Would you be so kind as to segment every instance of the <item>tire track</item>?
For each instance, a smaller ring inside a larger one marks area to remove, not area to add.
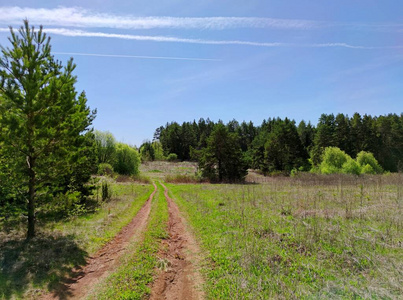
[[[163,249],[160,253],[160,259],[167,261],[168,268],[160,272],[152,287],[150,300],[161,299],[184,299],[188,300],[195,299],[204,299],[205,295],[202,289],[204,281],[196,266],[200,264],[200,250],[192,234],[186,230],[186,221],[181,215],[178,207],[173,200],[169,197],[167,187],[163,185],[164,189],[164,194],[168,202],[169,218],[169,238],[163,242]]]

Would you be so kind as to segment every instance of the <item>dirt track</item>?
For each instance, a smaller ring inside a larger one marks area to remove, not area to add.
[[[203,278],[197,270],[196,265],[200,264],[200,250],[195,240],[189,231],[186,230],[186,222],[181,216],[178,207],[171,198],[169,198],[167,189],[164,185],[164,193],[168,202],[169,216],[169,238],[165,241],[159,256],[162,259],[168,261],[168,266],[166,270],[162,270],[153,285],[150,299],[167,299],[171,300],[176,299],[204,299],[204,294],[202,290]]]
[[[119,259],[125,251],[130,242],[139,237],[141,232],[145,230],[151,207],[151,202],[157,189],[156,185],[154,183],[154,191],[141,209],[128,225],[124,227],[114,239],[107,244],[88,260],[86,265],[82,269],[74,270],[74,276],[65,280],[55,292],[44,296],[43,299],[83,299],[97,283],[117,267],[119,263]]]

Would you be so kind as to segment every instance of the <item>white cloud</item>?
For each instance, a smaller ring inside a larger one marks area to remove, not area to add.
[[[98,28],[137,29],[166,28],[199,29],[212,29],[219,30],[233,28],[267,28],[290,29],[304,29],[317,27],[321,25],[321,22],[305,20],[289,19],[262,18],[248,17],[144,17],[140,17],[108,14],[104,13],[99,13],[76,7],[61,7],[52,9],[40,8],[24,8],[13,6],[15,7],[0,7],[0,22],[7,25],[20,24],[23,19],[28,18],[31,24],[37,24],[55,26],[60,26]]]
[[[384,30],[403,31],[403,24],[387,23],[349,23],[325,22],[310,20],[246,17],[171,17],[167,16],[161,17],[152,16],[148,17],[138,17],[130,15],[120,15],[105,13],[101,13],[78,7],[60,7],[51,9],[43,8],[33,8],[13,6],[4,6],[0,8],[0,24],[9,25],[21,24],[22,20],[28,18],[31,24],[51,26],[90,28],[140,29],[162,28],[185,29],[204,29],[219,30],[235,28],[261,28],[284,29],[311,29],[327,27],[340,27],[345,29],[386,31]]]

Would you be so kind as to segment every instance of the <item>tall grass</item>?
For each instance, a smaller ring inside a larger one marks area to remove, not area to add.
[[[403,218],[402,214],[403,200],[403,176],[398,175],[357,177],[349,176],[315,176],[273,179],[265,184],[235,185],[168,185],[182,210],[186,212],[211,261],[211,266],[206,269],[208,296],[213,299],[243,298],[241,299],[327,297],[336,298],[399,298],[403,293]]]

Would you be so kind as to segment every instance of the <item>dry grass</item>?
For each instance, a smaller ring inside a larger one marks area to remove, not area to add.
[[[148,175],[150,174],[155,175],[160,174],[162,177],[166,175],[174,175],[178,174],[185,175],[194,175],[197,170],[197,163],[191,162],[179,162],[157,161],[151,162],[145,162],[141,164],[140,169],[141,173]]]
[[[210,297],[215,299],[238,298],[247,299],[280,298],[383,298],[399,299],[403,292],[403,174],[368,176],[350,176],[338,175],[330,176],[303,174],[295,178],[261,178],[267,180],[264,184],[242,185],[169,185],[179,205],[187,214],[211,260],[211,264],[206,270],[209,281],[208,289]]]

